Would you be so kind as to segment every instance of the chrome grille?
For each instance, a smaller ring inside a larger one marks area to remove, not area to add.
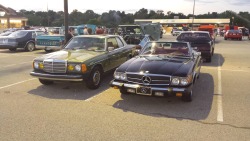
[[[160,85],[164,86],[165,85],[169,85],[170,83],[171,77],[167,75],[150,74],[145,74],[133,73],[127,73],[127,80],[131,83],[139,84],[150,85]],[[150,77],[151,81],[149,84],[147,84],[143,83],[143,76],[147,76]]]
[[[67,69],[66,65],[67,67],[66,61],[62,60],[58,60],[49,59],[45,60],[44,59],[43,65],[44,63],[44,71],[50,73],[66,73],[66,67]]]

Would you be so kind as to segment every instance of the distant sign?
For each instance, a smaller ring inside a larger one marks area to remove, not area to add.
[[[179,19],[179,16],[174,16],[174,19]]]

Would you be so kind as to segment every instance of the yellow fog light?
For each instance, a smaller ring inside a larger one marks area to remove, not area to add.
[[[73,71],[74,70],[74,66],[70,65],[69,64],[68,69],[69,71]]]
[[[45,68],[44,67],[43,63],[39,63],[39,68],[41,69]]]
[[[87,71],[87,68],[85,64],[82,64],[81,69],[82,67],[82,71],[83,73]]]
[[[182,97],[182,93],[176,93],[177,98],[178,97]]]

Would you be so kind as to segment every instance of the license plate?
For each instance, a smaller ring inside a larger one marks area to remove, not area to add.
[[[137,94],[146,95],[152,95],[152,91],[151,88],[147,87],[141,87],[137,88]]]
[[[237,34],[232,34],[235,35]]]

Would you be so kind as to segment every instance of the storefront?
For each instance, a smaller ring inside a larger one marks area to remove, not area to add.
[[[230,21],[230,19],[135,19],[135,24],[152,23],[161,23],[162,25],[162,26],[167,33],[170,33],[173,27],[182,28],[193,28],[193,30],[197,30],[200,25],[214,25],[214,26],[219,28],[219,27],[223,28],[225,25],[229,25]]]

